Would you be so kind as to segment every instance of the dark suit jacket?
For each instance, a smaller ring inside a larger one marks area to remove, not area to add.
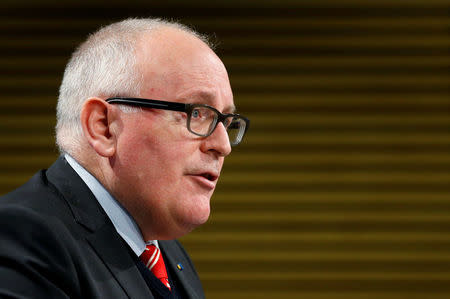
[[[155,292],[137,267],[136,260],[89,189],[64,158],[60,158],[46,171],[40,171],[25,184],[18,189],[0,198],[0,297],[27,298],[154,298]],[[174,241],[160,241],[160,247],[170,274],[180,294],[190,298],[204,298],[202,287],[195,269],[189,257],[179,242]],[[184,267],[181,271],[177,267],[178,262]]]

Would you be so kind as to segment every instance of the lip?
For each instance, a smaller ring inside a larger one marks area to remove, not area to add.
[[[217,180],[217,177],[215,177],[211,180],[206,178],[206,177],[201,174],[190,174],[189,177],[190,177],[198,184],[202,187],[206,189],[211,190],[215,189],[216,184]]]

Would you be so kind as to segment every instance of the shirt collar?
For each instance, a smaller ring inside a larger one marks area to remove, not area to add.
[[[157,240],[152,240],[145,242],[142,237],[142,235],[136,223],[129,213],[124,208],[103,186],[99,181],[73,158],[69,155],[65,154],[65,158],[69,164],[86,184],[110,219],[116,230],[137,256],[140,256],[144,251],[146,247],[146,244],[154,244],[159,248]]]

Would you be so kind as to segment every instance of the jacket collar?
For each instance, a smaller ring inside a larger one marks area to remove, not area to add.
[[[46,172],[49,183],[53,184],[67,203],[71,211],[76,222],[82,226],[87,230],[86,239],[130,298],[152,298],[151,294],[145,282],[137,268],[124,242],[115,230],[112,223],[95,198],[91,191],[63,157],[60,157]]]
[[[46,174],[49,182],[55,186],[66,201],[77,223],[78,223],[91,231],[95,231],[104,224],[108,220],[107,216],[101,208],[91,191],[78,175],[68,163],[62,155],[47,171]]]

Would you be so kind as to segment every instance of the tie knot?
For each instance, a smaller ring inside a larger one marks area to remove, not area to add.
[[[140,257],[141,261],[145,264],[148,269],[152,270],[152,269],[158,261],[160,256],[160,250],[153,244],[149,245],[147,245],[144,251]]]
[[[160,251],[154,244],[146,245],[146,248],[140,257],[141,260],[146,266],[155,276],[157,278],[170,290],[171,288],[168,279],[168,277],[164,261]]]

